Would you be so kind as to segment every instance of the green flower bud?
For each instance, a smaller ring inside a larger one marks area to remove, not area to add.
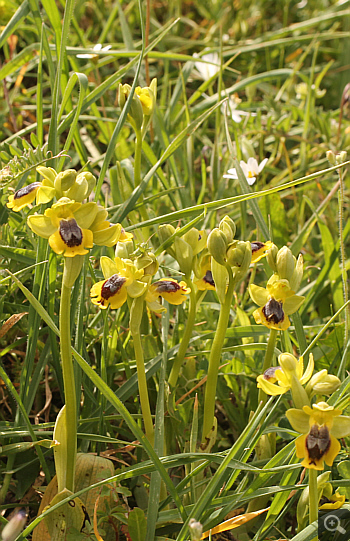
[[[65,197],[67,197],[72,200],[79,202],[81,202],[85,199],[86,199],[89,187],[87,181],[83,175],[79,175],[79,177],[77,176],[75,183],[66,191],[64,193]]]
[[[161,244],[165,244],[167,252],[173,257],[175,258],[175,251],[169,246],[174,242],[174,238],[171,243],[171,241],[169,241],[169,245],[168,246],[167,241],[175,234],[176,230],[172,225],[168,224],[163,224],[165,225],[160,225],[158,229],[158,233]]]
[[[190,245],[193,251],[193,255],[197,255],[200,252],[206,247],[207,239],[207,233],[204,231],[199,231],[195,228],[192,228],[191,230],[184,234],[182,238]]]
[[[75,182],[77,176],[77,172],[73,169],[69,169],[65,171],[63,171],[57,175],[54,185],[55,185],[55,189],[60,192],[64,192],[71,188]]]
[[[178,261],[180,269],[187,277],[191,274],[194,257],[192,247],[185,241],[179,237],[175,237],[174,241],[175,251],[175,259]]]
[[[131,254],[134,250],[133,242],[131,240],[129,241],[117,242],[115,249],[115,256],[118,257],[122,259],[129,259]]]
[[[151,275],[151,276],[155,275],[159,268],[159,264],[157,259],[155,255],[154,254],[150,252],[151,253],[144,254],[140,256],[136,259],[134,263],[137,269],[143,269],[144,271],[144,275]]]
[[[312,395],[316,394],[320,394],[329,396],[338,389],[341,384],[340,379],[336,376],[329,374],[325,368],[319,372],[313,375],[307,386],[307,391]]]
[[[209,252],[216,261],[221,265],[225,265],[226,259],[226,252],[228,243],[225,234],[218,228],[214,228],[211,232],[208,237],[207,246]]]
[[[87,199],[95,187],[96,185],[96,178],[93,174],[88,171],[77,174],[76,182],[78,182],[78,184],[83,177],[87,185],[87,189],[85,197]]]
[[[293,372],[296,370],[297,366],[297,361],[295,357],[292,354],[288,353],[283,353],[278,357],[278,361],[284,372]]]
[[[294,271],[292,277],[290,281],[290,286],[292,290],[296,292],[299,290],[303,275],[303,258],[302,254],[299,254]]]
[[[277,271],[277,263],[276,265],[278,250],[278,248],[274,243],[267,253],[266,259],[267,259],[268,264],[272,270],[276,273]]]
[[[232,243],[233,240],[235,235],[236,229],[235,223],[234,222],[230,217],[226,215],[221,221],[219,225],[219,229],[224,233],[228,244]]]
[[[276,260],[277,272],[281,279],[291,280],[295,269],[296,263],[296,259],[293,255],[290,249],[286,246],[283,246],[278,252]]]
[[[237,267],[239,272],[243,273],[247,272],[250,264],[252,255],[251,246],[249,242],[240,241],[236,241],[230,245],[227,251],[227,263],[232,267]]]
[[[221,304],[224,304],[225,300],[228,281],[228,273],[226,267],[218,263],[213,257],[211,260],[211,265],[212,277],[214,281],[215,285],[215,289],[218,297]]]
[[[128,118],[134,129],[139,130],[141,129],[143,121],[143,110],[141,102],[138,96],[134,94],[132,100],[128,115]],[[131,86],[127,84],[123,85],[119,84],[118,104],[122,110],[125,105],[126,101],[130,94],[131,90]]]

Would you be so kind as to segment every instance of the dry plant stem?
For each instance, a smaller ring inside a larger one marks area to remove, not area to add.
[[[226,266],[229,278],[229,284],[226,294],[225,301],[221,306],[220,315],[209,358],[208,376],[205,390],[204,413],[202,440],[203,443],[213,426],[214,420],[215,402],[218,374],[221,357],[222,348],[224,342],[229,319],[230,311],[235,283],[231,267]]]
[[[317,470],[309,469],[309,522],[310,524],[318,520],[318,501],[317,478]],[[317,541],[317,538],[315,538],[311,541]]]
[[[186,278],[186,282],[188,286],[191,290],[190,296],[189,311],[185,329],[179,348],[178,352],[174,361],[173,366],[170,373],[169,380],[169,385],[174,388],[178,379],[179,374],[188,346],[192,333],[195,321],[196,313],[196,294],[194,290],[194,286],[192,282],[189,278]]]
[[[67,441],[66,445],[67,449],[66,482],[66,488],[74,493],[74,486],[75,466],[77,450],[77,413],[76,402],[74,373],[71,350],[70,318],[71,302],[71,287],[62,284],[60,311],[59,321],[60,325],[60,343],[62,366],[63,377],[65,396]]]
[[[341,263],[341,267],[343,290],[343,294],[344,304],[348,301],[349,297],[347,280],[346,261],[344,241],[343,222],[344,189],[343,170],[339,168],[338,172],[340,184],[340,188],[338,193],[339,215],[339,233],[340,243]],[[347,344],[349,336],[349,306],[345,310],[344,347]]]
[[[274,329],[271,329],[266,350],[262,372],[263,373],[272,366],[274,352],[277,336],[278,331]],[[264,406],[267,400],[267,396],[265,392],[261,389],[259,389],[258,401],[259,405],[262,402]]]
[[[136,362],[138,381],[141,409],[143,417],[146,436],[148,440],[153,447],[154,444],[154,430],[150,407],[148,394],[147,381],[145,371],[143,351],[142,346],[140,333],[132,333]]]

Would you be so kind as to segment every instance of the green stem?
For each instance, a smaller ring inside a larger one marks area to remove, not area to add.
[[[313,469],[308,469],[309,475],[309,522],[310,524],[318,520],[318,501],[317,478],[317,471]],[[317,541],[316,537],[313,541]]]
[[[151,445],[154,446],[154,433],[153,422],[150,408],[146,376],[144,362],[143,350],[142,346],[140,333],[133,332],[132,334],[136,361],[138,381],[141,409],[143,417],[146,436]]]
[[[339,234],[340,242],[341,264],[341,270],[343,289],[343,294],[344,304],[348,301],[349,297],[347,280],[346,261],[344,241],[343,222],[343,216],[344,194],[344,185],[343,174],[342,170],[339,170],[340,189],[338,193],[339,215]],[[349,337],[349,309],[350,308],[346,307],[345,312],[345,331],[344,329],[345,337],[344,346],[346,347]]]
[[[135,142],[134,168],[134,182],[135,188],[140,185],[141,179],[141,161],[142,141],[142,137],[141,130],[135,130],[136,139]]]
[[[271,329],[266,350],[262,372],[263,373],[272,366],[274,352],[277,336],[278,331],[274,329]],[[258,403],[262,402],[264,406],[267,400],[267,396],[265,392],[261,389],[259,389]]]
[[[178,352],[174,361],[170,374],[168,383],[171,387],[175,387],[178,379],[179,374],[188,346],[192,333],[195,321],[196,313],[196,295],[192,281],[188,278],[186,282],[188,286],[191,290],[190,296],[189,311],[185,329],[179,348]]]
[[[73,367],[71,349],[70,317],[71,303],[71,288],[63,284],[62,285],[59,321],[60,327],[60,343],[63,379],[65,394],[66,416],[66,422],[67,440],[66,444],[67,452],[66,477],[66,488],[74,493],[74,486],[75,468],[77,449],[77,413],[75,389],[74,371]]]
[[[222,347],[224,342],[229,319],[230,311],[235,283],[231,267],[226,266],[229,278],[229,283],[224,302],[221,306],[220,315],[209,358],[209,363],[207,380],[205,392],[204,411],[202,441],[203,443],[213,426],[214,420],[215,402],[218,374],[221,356]]]

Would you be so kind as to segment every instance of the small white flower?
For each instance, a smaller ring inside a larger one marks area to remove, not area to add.
[[[256,116],[256,113],[252,113],[245,111],[236,109],[238,105],[242,100],[235,96],[234,97],[230,96],[227,102],[227,106],[225,102],[221,107],[222,112],[225,113],[226,110],[227,112],[227,116],[230,116],[234,122],[239,123],[242,121],[242,116]]]
[[[102,44],[98,43],[93,48],[94,51],[99,52],[106,52],[110,49],[113,47],[110,45],[108,45],[102,48]],[[97,57],[99,56],[96,54],[87,53],[85,54],[76,54],[77,58],[88,59],[98,58]]]
[[[195,62],[195,67],[204,81],[208,80],[220,71],[220,61],[218,53],[209,53],[202,56],[201,55],[201,59],[209,63],[206,64],[201,62]],[[198,58],[197,54],[192,55]]]
[[[255,182],[257,177],[261,172],[265,166],[269,158],[265,158],[259,165],[255,158],[250,157],[247,163],[242,160],[240,161],[240,165],[249,185],[253,185]],[[234,179],[238,179],[236,168],[228,169],[228,174],[222,176],[225,178]]]

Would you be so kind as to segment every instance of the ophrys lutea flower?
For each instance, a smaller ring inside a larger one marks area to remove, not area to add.
[[[89,196],[96,183],[96,178],[89,172],[82,172],[78,174],[76,170],[70,169],[66,170],[59,173],[51,167],[39,166],[35,169],[45,178],[40,182],[34,182],[18,190],[12,195],[9,196],[8,207],[17,212],[30,205],[36,200],[36,204],[44,204],[49,202],[55,197],[58,199],[65,197],[75,201],[81,202]]]
[[[146,297],[147,305],[149,309],[156,312],[163,311],[164,309],[158,301],[159,297],[161,297],[171,304],[176,305],[182,304],[186,299],[191,290],[187,287],[186,282],[182,281],[178,282],[171,278],[162,278],[150,285]]]
[[[73,257],[77,255],[84,255],[88,253],[88,249],[92,248],[94,243],[99,245],[112,246],[118,242],[121,232],[121,224],[111,224],[106,220],[107,212],[95,203],[90,203],[82,204],[63,197],[42,215],[35,214],[28,217],[28,224],[32,231],[38,235],[49,240],[50,247],[58,254],[62,254],[66,257]]]
[[[109,306],[113,309],[119,308],[126,302],[128,294],[133,298],[139,297],[146,291],[148,284],[139,280],[145,275],[143,269],[137,269],[131,260],[117,257],[113,260],[103,255],[100,261],[103,274],[105,279],[94,284],[90,290],[90,294],[92,303],[97,305],[104,310]]]
[[[303,434],[295,440],[297,458],[303,459],[301,464],[305,467],[317,470],[324,470],[324,461],[328,466],[332,466],[334,460],[341,448],[340,444],[337,438],[341,438],[350,435],[350,417],[341,415],[342,410],[336,409],[325,402],[319,402],[311,407],[305,405],[302,410],[298,409],[290,409],[285,413],[293,429]]]
[[[296,295],[290,287],[288,280],[280,279],[278,275],[274,275],[268,280],[266,289],[254,284],[250,284],[249,291],[250,295],[253,301],[261,307],[252,313],[257,324],[262,324],[271,329],[280,330],[285,330],[291,325],[288,316],[296,312],[304,301],[304,297]]]
[[[278,358],[279,366],[267,369],[264,374],[257,376],[257,386],[263,390],[266,394],[274,396],[283,394],[291,389],[294,402],[297,407],[302,407],[309,404],[308,396],[302,385],[309,381],[312,375],[314,368],[314,363],[312,354],[310,355],[308,365],[304,373],[304,369],[303,356],[298,361],[292,354],[286,353],[282,353]]]
[[[251,262],[252,264],[256,263],[261,260],[261,259],[267,255],[267,253],[273,245],[274,244],[270,241],[263,242],[257,241],[253,241],[251,242],[252,256]]]

